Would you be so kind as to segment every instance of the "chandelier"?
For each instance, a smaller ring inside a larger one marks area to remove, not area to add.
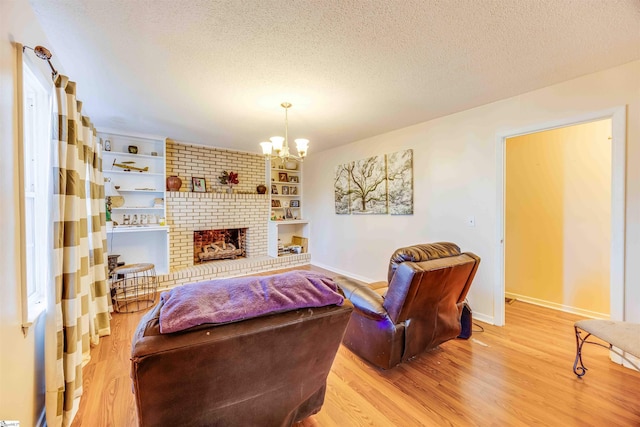
[[[280,160],[281,162],[285,162],[290,159],[301,161],[306,157],[309,140],[301,138],[295,140],[298,155],[295,155],[290,152],[288,141],[288,109],[291,108],[292,104],[284,101],[281,105],[285,110],[285,137],[277,136],[271,137],[269,142],[261,142],[262,151],[265,156],[265,160]]]

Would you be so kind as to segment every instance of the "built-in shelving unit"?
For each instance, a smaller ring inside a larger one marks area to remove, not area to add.
[[[279,221],[274,221],[270,220],[268,228],[268,255],[274,257],[291,255],[296,253],[286,250],[292,245],[297,245],[301,247],[301,253],[308,253],[308,244],[310,232],[310,225],[309,221],[303,220]]]
[[[270,184],[268,191],[270,195],[271,212],[269,217],[268,240],[268,255],[275,257],[288,255],[292,253],[286,250],[290,245],[295,244],[302,246],[303,253],[308,251],[308,244],[310,223],[304,218],[302,191],[303,176],[302,163],[294,161],[283,163],[273,161],[267,163],[267,180]]]
[[[121,255],[118,260],[127,264],[144,263],[151,263],[155,265],[155,269],[158,274],[167,274],[169,270],[169,244],[168,227],[164,225],[166,216],[165,194],[166,180],[166,142],[166,138],[140,135],[132,135],[111,130],[98,132],[103,145],[103,172],[105,179],[110,181],[120,196],[111,197],[112,206],[111,213],[113,227],[108,227],[107,234],[108,253]]]
[[[269,164],[267,166],[268,177],[267,182],[271,182],[268,190],[270,194],[271,206],[270,220],[290,220],[303,219],[302,192],[302,164],[294,161],[290,161],[286,163],[287,169],[285,165]]]

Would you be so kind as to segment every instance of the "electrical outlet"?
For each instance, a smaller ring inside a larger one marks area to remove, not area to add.
[[[473,216],[468,216],[466,222],[468,227],[475,227],[475,217]]]

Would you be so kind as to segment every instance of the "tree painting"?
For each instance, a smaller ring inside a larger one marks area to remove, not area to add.
[[[350,214],[349,197],[349,181],[348,164],[343,165],[338,165],[335,169],[334,191],[335,195],[335,214]]]
[[[384,214],[388,212],[387,203],[387,192],[386,167],[385,156],[381,155],[360,160],[347,164],[346,168],[349,175],[349,188],[351,212],[365,214]]]
[[[412,149],[400,151],[387,155],[387,167],[388,193],[389,213],[393,215],[400,215],[413,214],[413,196]]]

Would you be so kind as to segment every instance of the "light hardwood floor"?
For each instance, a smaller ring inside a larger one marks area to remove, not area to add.
[[[619,366],[609,361],[606,349],[594,345],[585,346],[582,358],[589,369],[584,379],[579,379],[571,372],[576,349],[573,326],[577,316],[518,302],[506,306],[506,327],[497,327],[477,322],[485,332],[474,332],[471,340],[453,340],[408,362],[387,371],[378,370],[360,359],[344,347],[340,347],[328,380],[328,386],[324,406],[319,413],[301,422],[298,426],[541,426],[640,426],[640,373]],[[84,369],[84,393],[73,426],[97,427],[102,426],[126,427],[138,425],[129,375],[129,358],[131,338],[139,320],[144,313],[113,314],[111,335],[100,340],[100,344],[92,349],[90,362]]]

